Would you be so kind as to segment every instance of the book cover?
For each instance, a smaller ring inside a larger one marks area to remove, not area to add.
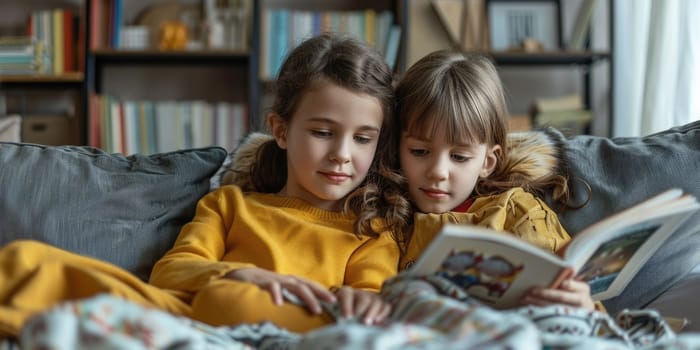
[[[462,39],[461,48],[464,50],[489,50],[489,36],[487,18],[487,5],[485,0],[465,0],[462,28]]]
[[[574,110],[578,110],[586,108],[579,94],[574,93],[574,94],[552,97],[543,97],[535,98],[531,108],[531,113],[535,114],[538,113],[554,111]]]
[[[75,64],[76,51],[77,39],[75,35],[75,19],[72,11],[67,9],[62,11],[63,19],[63,25],[62,29],[63,37],[63,72],[69,72],[76,71],[76,62]]]
[[[389,35],[387,40],[387,44],[385,56],[385,61],[393,71],[396,65],[398,57],[398,50],[401,38],[401,27],[397,25],[392,25],[389,31]]]
[[[103,36],[103,24],[104,19],[102,17],[103,11],[102,7],[103,5],[102,0],[90,0],[90,14],[89,33],[90,50],[96,50],[102,47],[102,43],[101,39]]]
[[[430,244],[421,257],[411,268],[409,273],[417,275],[434,274],[447,278],[463,287],[469,294],[496,308],[502,309],[517,306],[522,295],[532,287],[541,286],[555,287],[565,278],[572,274],[590,285],[592,297],[596,300],[604,300],[619,295],[632,278],[668,237],[695,211],[700,207],[695,197],[683,194],[680,189],[671,189],[628,209],[595,223],[576,235],[565,249],[561,257],[533,245],[508,233],[498,232],[487,228],[467,225],[446,225]]]
[[[140,143],[142,139],[140,135],[141,131],[136,102],[132,101],[123,101],[121,104],[122,113],[123,113],[124,128],[123,132],[124,136],[124,145],[125,155],[140,153],[141,149]]]
[[[386,51],[386,44],[388,39],[389,31],[390,26],[393,24],[393,12],[389,11],[383,11],[375,16],[375,47],[377,51],[385,57]]]
[[[102,113],[101,102],[101,98],[98,94],[90,93],[89,98],[89,120],[88,124],[89,128],[88,141],[88,145],[97,148],[104,147],[104,142],[102,136],[102,132],[103,126],[101,122],[102,116],[101,118]]]
[[[287,54],[290,49],[288,45],[288,36],[289,28],[290,11],[283,9],[273,11],[273,21],[270,36],[272,43],[271,48],[269,52],[271,61],[270,66],[270,74],[269,78],[276,78]]]
[[[437,50],[448,49],[452,47],[452,42],[443,28],[439,18],[435,15],[434,11],[431,7],[431,0],[403,0],[402,5],[404,12],[401,20],[406,22],[402,25],[404,40],[402,43],[402,65],[409,67],[421,58],[429,53]]]
[[[267,79],[270,75],[271,68],[270,70],[272,60],[270,59],[272,41],[271,37],[272,31],[272,10],[268,9],[262,9],[260,17],[260,32],[259,47],[260,51],[259,58],[259,69],[258,76],[262,79]]]
[[[593,119],[593,113],[589,110],[582,109],[578,110],[571,110],[553,111],[537,113],[534,117],[534,123],[536,127],[540,127],[549,126],[554,127],[560,130],[569,132],[573,134],[583,134],[587,132],[587,128],[591,123]]]
[[[567,48],[571,50],[583,50],[585,45],[586,38],[589,32],[592,13],[595,6],[596,0],[584,0],[580,5],[574,27]]]
[[[64,74],[64,36],[63,23],[64,19],[62,9],[55,9],[51,11],[51,23],[52,25],[51,30],[53,49],[53,61],[52,65],[54,74]]]
[[[146,115],[147,131],[147,135],[148,143],[147,141],[148,151],[144,154],[152,154],[158,152],[158,145],[160,141],[158,135],[156,115],[156,103],[149,101],[141,101],[144,106],[144,112]]]
[[[149,140],[149,117],[148,113],[146,109],[146,103],[143,101],[135,101],[137,111],[139,132],[139,147],[140,145],[139,153],[144,154],[151,154],[151,150],[149,146],[151,140]]]
[[[123,26],[122,11],[122,0],[114,0],[111,4],[112,8],[112,16],[113,16],[110,41],[110,47],[116,49],[121,47],[120,42],[121,31]]]
[[[369,8],[364,11],[364,15],[361,15],[360,17],[364,26],[363,30],[364,34],[364,38],[366,42],[370,44],[371,46],[376,47],[376,20],[377,14],[374,9]]]
[[[436,14],[442,23],[452,42],[455,47],[459,47],[462,40],[462,27],[464,2],[461,0],[432,0],[431,4]]]

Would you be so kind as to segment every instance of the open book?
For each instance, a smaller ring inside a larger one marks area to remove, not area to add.
[[[497,308],[509,308],[517,305],[520,298],[529,288],[537,286],[556,286],[573,273],[577,278],[589,282],[593,299],[602,300],[619,295],[635,274],[669,236],[695,211],[700,207],[695,197],[683,194],[680,189],[672,189],[593,224],[576,235],[564,250],[562,258],[512,235],[477,226],[447,224],[434,239],[417,262],[410,268],[409,273],[423,275],[435,273],[451,280],[460,285],[471,295]]]

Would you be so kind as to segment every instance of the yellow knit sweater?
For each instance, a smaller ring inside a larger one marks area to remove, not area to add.
[[[397,245],[388,232],[381,234],[378,239],[359,238],[353,234],[354,215],[328,211],[317,208],[300,199],[285,197],[274,194],[244,193],[236,186],[225,186],[205,196],[199,201],[194,219],[183,227],[172,249],[157,262],[151,274],[150,283],[163,288],[195,293],[210,282],[218,279],[229,271],[243,267],[255,266],[284,274],[290,274],[314,280],[328,287],[345,285],[377,292],[385,279],[396,274],[399,255]]]

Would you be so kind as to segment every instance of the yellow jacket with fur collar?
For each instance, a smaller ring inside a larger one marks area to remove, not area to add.
[[[403,270],[409,267],[422,253],[443,225],[447,223],[476,225],[490,228],[499,231],[506,231],[522,239],[549,251],[555,252],[564,246],[571,239],[569,235],[561,225],[557,216],[542,200],[525,191],[521,188],[515,188],[499,194],[477,198],[465,213],[451,212],[436,214],[414,213],[414,229],[405,254],[401,260],[399,269]]]

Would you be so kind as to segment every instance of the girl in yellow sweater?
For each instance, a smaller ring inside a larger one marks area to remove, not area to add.
[[[391,127],[393,93],[391,72],[381,56],[356,40],[329,35],[308,39],[292,51],[281,68],[275,102],[267,119],[275,139],[264,146],[257,155],[261,160],[251,174],[263,191],[249,194],[234,186],[225,186],[200,199],[194,219],[184,226],[173,247],[155,266],[148,284],[120,268],[98,260],[74,254],[39,242],[21,241],[10,243],[0,250],[0,336],[16,336],[27,318],[64,301],[109,293],[148,306],[191,317],[215,325],[230,325],[268,321],[291,330],[303,332],[334,321],[321,307],[322,303],[335,303],[344,317],[354,316],[368,324],[380,322],[390,313],[390,307],[376,295],[385,279],[396,274],[399,256],[397,228],[403,225],[408,212],[397,211],[406,204],[398,188],[390,186],[383,175],[389,173],[386,156],[395,139]]]
[[[377,296],[383,281],[397,272],[399,250],[387,223],[396,222],[390,200],[403,200],[397,188],[394,198],[379,175],[385,165],[382,156],[392,144],[392,74],[380,56],[355,40],[323,35],[304,42],[293,51],[282,66],[277,83],[276,99],[267,118],[274,139],[261,146],[252,175],[259,191],[247,193],[234,186],[225,186],[200,200],[194,219],[183,228],[172,249],[156,263],[150,278],[152,285],[187,293],[192,296],[192,317],[213,325],[227,325],[270,321],[294,331],[305,331],[333,321],[322,311],[322,302],[338,302],[344,317],[357,316],[367,324],[381,322],[391,309]],[[305,307],[285,301],[285,293],[294,294]],[[386,217],[382,223],[376,217]]]
[[[486,226],[499,231],[506,231],[552,252],[558,251],[571,239],[560,223],[556,215],[543,201],[531,194],[552,185],[565,203],[567,194],[566,179],[553,173],[544,172],[552,167],[538,161],[547,161],[547,156],[539,158],[524,153],[527,146],[520,143],[516,136],[507,137],[507,108],[501,83],[495,68],[489,60],[481,56],[439,51],[428,55],[417,62],[407,71],[396,89],[398,114],[396,129],[401,131],[399,150],[400,167],[411,199],[417,210],[411,230],[413,234],[401,262],[401,269],[407,268],[424,250],[444,223],[462,223]],[[524,304],[545,305],[559,303],[590,309],[594,308],[588,284],[569,277],[558,289],[540,288],[531,291],[521,299]],[[507,154],[515,146],[521,154]]]

